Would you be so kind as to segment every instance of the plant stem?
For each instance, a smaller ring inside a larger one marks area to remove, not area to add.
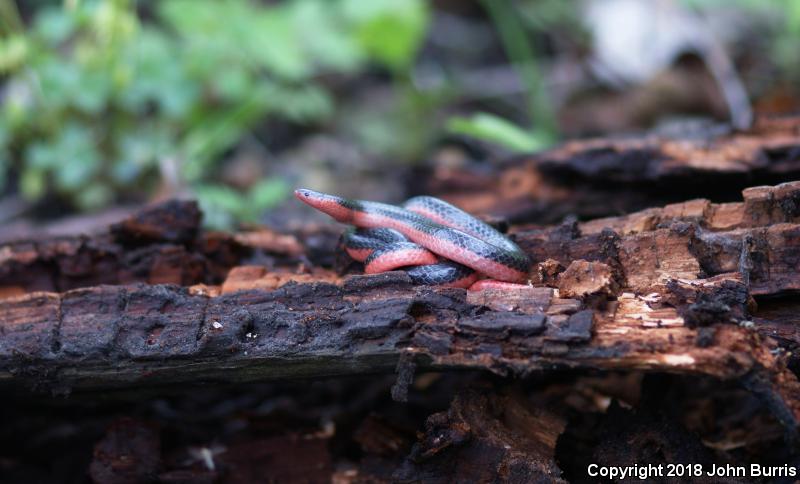
[[[515,14],[513,3],[504,1],[481,0],[481,3],[491,18],[500,37],[507,55],[521,79],[527,88],[527,101],[530,119],[533,128],[551,138],[555,138],[556,132],[555,118],[544,88],[543,77],[540,71],[535,53],[527,38],[523,27]]]
[[[6,35],[13,34],[20,34],[24,32],[24,26],[18,9],[14,0],[0,0],[0,26],[2,26],[2,30]]]

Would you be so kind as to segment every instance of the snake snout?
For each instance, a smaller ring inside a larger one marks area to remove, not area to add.
[[[312,193],[312,191],[307,189],[296,189],[294,192],[295,197],[301,200],[311,197]]]

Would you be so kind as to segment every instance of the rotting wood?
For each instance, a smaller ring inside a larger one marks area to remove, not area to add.
[[[541,265],[534,270],[550,285],[507,291],[468,293],[464,290],[414,287],[403,272],[342,277],[329,270],[296,268],[297,253],[275,250],[275,269],[239,267],[220,285],[170,284],[105,284],[59,292],[31,291],[37,287],[19,284],[22,293],[0,300],[0,383],[21,384],[58,392],[180,383],[247,381],[395,371],[401,360],[424,369],[471,368],[520,375],[562,368],[650,371],[707,375],[722,379],[737,379],[762,397],[794,437],[800,417],[800,384],[786,365],[788,358],[776,341],[757,331],[759,318],[753,297],[787,295],[800,288],[800,276],[795,269],[800,248],[800,226],[794,202],[800,194],[800,182],[747,190],[742,204],[722,204],[694,201],[598,222],[572,223],[547,229],[511,228],[514,239]],[[124,255],[127,243],[107,234],[83,239],[77,251],[73,241],[42,241],[26,252],[17,245],[1,247],[3,275],[45,270],[42,260],[67,264],[98,244],[117,244]],[[208,254],[252,253],[258,250],[228,236],[199,234],[178,244],[186,255],[165,266],[181,275],[198,260],[225,268],[225,260]],[[136,250],[163,254],[165,241],[156,238],[136,239]],[[227,248],[208,249],[210,240],[223,241]],[[129,270],[116,255],[112,264],[119,271]],[[402,399],[402,384],[394,396]]]
[[[201,283],[218,284],[230,270],[248,251],[230,235],[219,233],[199,234],[200,212],[195,202],[168,201],[164,204],[146,210],[110,227],[109,231],[91,236],[61,237],[13,242],[0,246],[0,297],[28,293],[33,291],[62,292],[77,288],[107,284],[118,285],[135,283],[192,285]],[[274,246],[277,253],[284,254],[283,246]]]
[[[604,138],[572,141],[538,154],[509,160],[496,170],[438,169],[425,178],[431,181],[419,188],[426,193],[435,193],[470,212],[518,222],[533,220],[545,223],[555,223],[570,215],[593,218],[619,214],[697,197],[706,197],[715,200],[735,200],[739,190],[758,183],[771,184],[800,177],[800,116],[776,118],[760,118],[749,131],[695,135],[675,139],[654,135],[639,137]]]
[[[456,396],[447,412],[433,414],[426,420],[423,437],[412,449],[406,461],[397,469],[392,477],[397,482],[489,482],[499,480],[505,482],[540,482],[563,483],[560,470],[554,462],[556,441],[566,425],[564,419],[554,413],[533,407],[525,398],[518,395],[481,395],[474,391],[465,391]]]

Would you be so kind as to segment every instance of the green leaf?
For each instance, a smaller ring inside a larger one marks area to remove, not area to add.
[[[70,12],[65,9],[48,7],[39,12],[35,18],[33,26],[34,32],[50,45],[56,47],[69,38],[74,33],[76,26],[76,19]]]
[[[28,58],[31,50],[27,38],[21,35],[14,35],[4,38],[0,38],[0,73],[6,73],[15,71],[23,66]]]
[[[503,43],[505,51],[518,75],[525,85],[529,116],[532,122],[541,132],[545,132],[547,137],[554,137],[557,130],[556,122],[551,103],[543,83],[544,78],[539,65],[540,63],[526,32],[513,2],[500,2],[488,0],[482,0],[481,3],[491,18]]]
[[[100,158],[95,145],[94,137],[90,129],[82,125],[75,123],[65,126],[53,144],[56,160],[54,184],[61,190],[71,192],[91,184],[93,179],[100,167]]]
[[[113,191],[106,185],[94,183],[75,193],[75,202],[80,209],[85,210],[95,210],[109,203],[113,198]]]
[[[284,180],[277,178],[272,178],[259,181],[248,190],[248,199],[253,209],[252,211],[256,217],[258,213],[276,205],[284,199],[285,199],[289,192],[289,188],[287,184]]]
[[[175,42],[164,34],[151,28],[143,28],[136,41],[127,46],[122,53],[124,64],[131,66],[131,76],[122,78],[118,93],[119,99],[126,109],[135,113],[144,113],[152,103],[156,104],[160,113],[169,118],[185,123],[188,115],[201,101],[202,86],[198,80],[191,78],[186,60],[177,63],[175,59],[184,57]]]
[[[313,26],[307,26],[303,29],[295,28],[287,6],[281,5],[265,7],[241,0],[166,0],[159,5],[160,16],[169,24],[179,31],[194,53],[193,58],[198,61],[206,58],[220,60],[207,63],[206,67],[219,68],[221,64],[240,63],[260,67],[283,79],[297,81],[307,79],[313,72],[311,60],[303,51],[301,43],[302,36],[313,35]]]
[[[253,79],[249,72],[238,66],[233,65],[218,74],[212,81],[212,83],[217,93],[225,100],[229,102],[237,102],[247,98],[253,92]]]
[[[107,101],[111,95],[112,85],[111,79],[108,70],[102,69],[93,69],[95,70],[83,69],[80,74],[80,87],[72,94],[73,104],[78,108],[84,112],[91,115],[98,115],[106,106]]]
[[[273,7],[264,14],[257,17],[257,25],[253,26],[255,30],[245,38],[242,47],[251,59],[257,62],[277,76],[290,81],[303,81],[313,74],[312,65],[308,56],[303,52],[299,40],[302,33],[294,29],[287,12]],[[314,35],[311,31],[304,35]]]
[[[29,145],[25,153],[25,159],[29,167],[40,170],[48,170],[54,168],[58,163],[58,157],[56,152],[51,145],[50,141],[38,141]]]
[[[36,66],[40,85],[40,90],[44,103],[52,109],[62,109],[72,104],[73,100],[73,95],[80,90],[80,79],[81,75],[80,68],[76,63],[72,63],[54,56],[53,57],[47,56]]]
[[[243,194],[227,186],[218,184],[206,184],[195,186],[193,191],[205,215],[205,222],[207,226],[218,229],[233,229],[238,222],[245,221],[255,221],[260,213],[282,201],[288,195],[289,189],[284,180],[278,179],[265,179],[260,181]]]
[[[0,191],[5,189],[7,178],[7,173],[10,167],[10,162],[8,150],[9,132],[7,128],[0,122]]]
[[[248,210],[247,201],[242,195],[230,188],[223,185],[200,185],[193,188],[193,191],[204,214],[204,221],[207,226],[217,229],[224,230],[228,230],[234,227],[236,220],[240,214],[244,213]]]
[[[455,134],[467,135],[484,141],[497,144],[515,152],[527,152],[540,150],[548,146],[552,141],[549,137],[541,133],[532,133],[500,117],[487,113],[478,113],[469,118],[461,117],[455,117],[450,119],[447,126],[449,131]]]
[[[2,191],[6,188],[7,178],[8,177],[7,173],[10,166],[10,161],[8,157],[6,152],[0,152],[0,191]]]
[[[33,201],[39,200],[44,196],[46,188],[46,182],[45,173],[41,170],[31,167],[25,169],[21,174],[19,182],[19,189],[21,193],[26,200]]]
[[[115,42],[128,40],[132,38],[136,35],[139,25],[138,17],[136,15],[135,9],[130,5],[135,2],[119,1],[102,1],[95,5],[93,9],[90,21],[97,37],[108,44],[114,44]]]
[[[295,87],[265,83],[265,97],[271,108],[290,120],[300,123],[308,123],[323,120],[330,117],[334,111],[333,101],[326,91],[320,87],[312,84],[303,85]]]
[[[293,29],[297,32],[303,32],[313,27],[313,35],[300,35],[299,42],[308,56],[321,66],[344,72],[352,72],[366,60],[366,53],[355,37],[346,27],[342,20],[337,4],[329,1],[311,0],[299,0],[288,4],[293,25]]]
[[[422,42],[429,23],[430,15],[428,4],[421,0],[343,0],[343,11],[355,29],[356,37],[361,45],[371,56],[391,69],[398,71],[405,70],[411,65]]]
[[[137,124],[129,129],[125,129],[123,134],[119,135],[115,151],[118,155],[111,168],[110,175],[115,182],[123,186],[127,186],[135,183],[144,175],[149,172],[154,172],[161,157],[170,156],[177,143],[173,133],[169,128],[159,124],[149,125],[144,125]]]
[[[210,225],[221,227],[254,218],[286,196],[287,187],[280,179],[259,180],[245,195],[211,183],[228,151],[257,126],[269,126],[277,119],[311,126],[333,116],[336,101],[320,80],[328,73],[354,74],[368,62],[380,63],[400,74],[412,64],[431,17],[425,0],[290,0],[282,3],[251,0],[167,0],[143,3],[132,0],[85,0],[67,3],[61,8],[31,5],[31,29],[0,39],[0,72],[5,68],[3,84],[7,95],[0,111],[0,130],[7,130],[8,142],[0,145],[0,179],[9,168],[19,175],[20,192],[34,200],[55,189],[80,208],[93,208],[112,201],[115,189],[132,194],[158,175],[158,161],[170,157],[181,160],[182,183],[199,186],[197,195],[208,206]],[[395,135],[406,124],[378,117],[374,121],[396,145],[419,144]],[[424,131],[419,115],[408,117]]]
[[[208,171],[207,165],[225,150],[234,145],[244,134],[252,123],[266,112],[266,99],[258,92],[254,92],[251,97],[226,110],[216,110],[204,112],[197,125],[191,127],[182,142],[180,148],[186,161],[182,166],[182,173],[186,180],[195,181],[201,180]]]

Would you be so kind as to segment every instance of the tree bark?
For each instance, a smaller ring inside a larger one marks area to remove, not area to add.
[[[551,150],[508,160],[490,171],[484,167],[436,168],[419,179],[429,181],[420,185],[420,193],[435,193],[468,211],[485,215],[492,219],[522,222],[557,223],[567,216],[594,218],[620,214],[695,198],[705,198],[717,201],[737,201],[743,188],[800,179],[800,117],[760,118],[750,130],[731,132],[717,128],[704,130],[693,129],[689,132],[668,137],[657,136],[605,138],[571,141]]]
[[[800,384],[788,368],[788,350],[798,343],[794,329],[798,304],[788,297],[766,304],[768,311],[758,311],[759,300],[793,294],[800,286],[800,182],[744,190],[743,202],[716,204],[702,199],[585,223],[572,222],[544,229],[512,227],[511,236],[536,260],[531,287],[513,291],[484,291],[415,287],[402,271],[375,275],[340,275],[330,269],[289,267],[299,259],[305,236],[280,235],[265,231],[235,236],[205,234],[169,223],[186,219],[164,215],[191,209],[191,205],[158,206],[95,237],[7,245],[0,249],[5,299],[0,300],[0,384],[18,384],[60,392],[171,385],[193,382],[237,382],[400,371],[395,397],[401,399],[414,369],[480,368],[502,375],[520,375],[564,369],[635,370],[702,375],[737,381],[764,399],[790,436],[795,437],[800,416]],[[272,267],[234,265],[257,253],[272,259]],[[88,286],[56,292],[83,282]]]

